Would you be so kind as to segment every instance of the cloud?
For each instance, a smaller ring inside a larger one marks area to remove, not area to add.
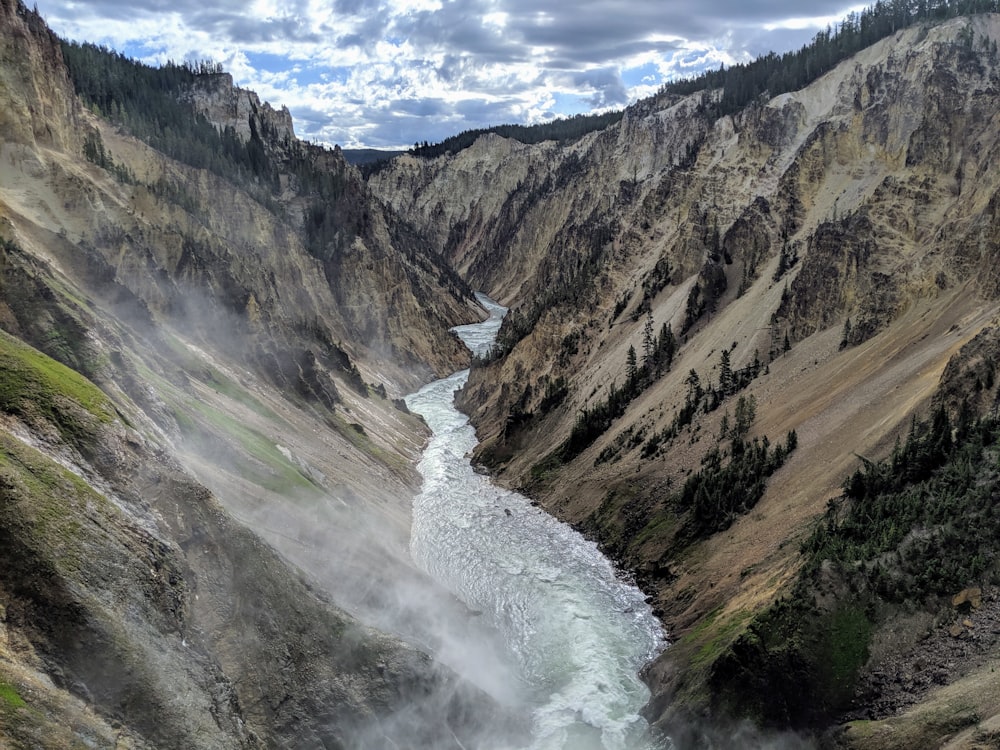
[[[189,59],[213,59],[230,69],[239,84],[252,89],[276,106],[289,106],[301,137],[330,144],[395,148],[426,140],[433,142],[463,130],[510,122],[527,123],[593,109],[618,108],[654,91],[663,82],[752,57],[771,50],[782,51],[804,44],[820,29],[853,9],[845,0],[819,0],[809,5],[806,19],[800,0],[594,0],[571,4],[558,0],[221,0],[137,0],[126,5],[115,0],[39,0],[39,10],[57,32],[66,38],[105,44],[151,63]]]

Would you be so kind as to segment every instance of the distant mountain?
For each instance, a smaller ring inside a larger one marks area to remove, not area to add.
[[[384,150],[376,149],[343,149],[342,154],[347,162],[354,165],[362,165],[390,159],[407,152],[405,151]]]

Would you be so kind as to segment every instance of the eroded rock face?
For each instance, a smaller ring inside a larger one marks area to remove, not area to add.
[[[848,60],[803,90],[753,104],[737,115],[711,120],[703,106],[710,92],[683,99],[656,98],[629,110],[620,124],[569,145],[528,147],[486,137],[466,151],[425,161],[402,156],[370,180],[382,201],[445,243],[446,251],[477,285],[512,306],[503,355],[474,369],[462,398],[484,440],[479,455],[506,482],[534,494],[547,508],[585,529],[638,575],[670,629],[682,639],[649,674],[663,693],[655,711],[699,701],[712,658],[793,578],[797,557],[788,535],[804,534],[861,456],[885,455],[897,434],[936,397],[955,415],[965,406],[982,415],[995,408],[996,315],[995,222],[1000,74],[993,46],[1000,37],[1000,19],[987,15],[902,30]],[[716,446],[726,452],[736,400],[702,401],[701,416],[684,411],[699,389],[721,390],[723,351],[728,368],[757,370],[743,393],[756,399],[753,435],[775,441],[795,429],[799,445],[751,513],[735,518],[726,533],[692,543],[684,530],[687,509],[678,506],[678,490]],[[595,424],[629,379],[629,348],[639,366],[664,325],[669,326],[679,346],[671,368],[631,395],[579,455],[559,451],[580,424]]]
[[[220,72],[200,76],[195,87],[189,93],[189,100],[197,112],[204,114],[209,121],[221,128],[231,128],[241,138],[246,141],[251,139],[255,129],[270,131],[276,141],[291,140],[295,138],[292,117],[286,106],[276,111],[268,102],[262,103],[255,92],[235,86],[231,74]]]
[[[403,580],[461,615],[461,607],[412,566],[407,553],[410,497],[419,478],[414,468],[427,428],[393,399],[468,361],[448,327],[480,317],[465,286],[408,227],[385,214],[340,154],[295,142],[289,119],[218,75],[192,97],[207,115],[243,139],[259,138],[263,156],[279,173],[273,189],[186,166],[129,137],[85,108],[72,91],[58,39],[22,4],[2,0],[0,11],[0,347],[4,384],[0,416],[0,745],[19,747],[239,748],[274,747],[477,746],[487,725],[503,734],[512,725],[503,709],[413,647],[364,623],[373,623],[433,646],[431,634],[403,627],[413,611],[382,612]],[[302,175],[327,182],[326,204]],[[85,159],[86,140],[105,149],[102,159]],[[318,239],[310,232],[318,223],[330,231]]]
[[[4,62],[0,79],[0,94],[4,101],[4,110],[0,117],[0,138],[6,143],[77,149],[82,142],[79,113],[72,87],[63,65],[59,40],[47,27],[41,17],[16,0],[4,0],[0,5],[0,20],[6,32],[0,46],[0,60]]]
[[[64,408],[74,410],[76,437],[96,455],[92,463],[56,439],[33,447],[14,435],[39,433],[44,417],[31,415],[28,424],[8,424],[2,438],[0,533],[6,555],[0,581],[4,605],[0,678],[20,695],[28,709],[6,713],[4,735],[18,747],[58,747],[65,737],[45,730],[45,721],[58,721],[59,708],[46,703],[82,698],[95,714],[67,731],[78,742],[111,716],[134,746],[227,748],[293,745],[351,747],[361,734],[375,741],[399,743],[451,741],[451,729],[471,740],[482,727],[450,726],[448,717],[472,711],[487,717],[496,710],[486,698],[433,665],[428,656],[369,629],[343,613],[251,531],[231,519],[211,494],[164,457],[155,455],[137,433],[67,401]]]
[[[73,98],[57,44],[38,16],[10,0],[0,0],[0,326],[91,378],[112,400],[108,411],[89,411],[78,389],[5,402],[0,465],[4,543],[13,561],[0,574],[3,599],[0,674],[4,728],[18,744],[61,747],[81,737],[112,737],[130,746],[256,747],[302,742],[338,746],[360,741],[431,744],[454,729],[468,746],[477,735],[440,717],[492,715],[493,707],[420,654],[357,623],[392,602],[392,582],[427,583],[406,561],[407,505],[424,428],[391,399],[467,360],[447,327],[476,318],[463,278],[513,306],[501,356],[475,369],[463,397],[485,440],[479,458],[593,537],[633,571],[678,641],[651,670],[653,721],[703,702],[716,658],[796,574],[798,542],[862,455],[878,455],[934,394],[951,410],[994,408],[996,347],[997,61],[958,42],[968,23],[977,39],[1000,39],[995,16],[900,31],[805,88],[714,121],[707,113],[712,93],[644,101],[611,128],[568,145],[524,145],[490,136],[461,153],[427,162],[404,156],[366,184],[338,153],[296,143],[288,120],[222,75],[208,76],[187,98],[214,123],[257,145],[277,172],[275,187],[244,184],[176,162],[111,127]],[[795,429],[798,445],[755,506],[734,513],[723,533],[693,539],[676,494],[714,448],[729,450],[738,397],[753,397],[748,437],[778,441]],[[661,331],[676,338],[672,355],[572,457],[557,448],[650,358]],[[135,178],[125,181],[82,157],[84,137],[96,137]],[[355,541],[340,558],[324,547],[331,539]],[[360,571],[375,592],[350,585]]]

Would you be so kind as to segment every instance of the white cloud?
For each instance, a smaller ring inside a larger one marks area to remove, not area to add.
[[[404,147],[416,141],[436,141],[460,131],[505,122],[537,122],[591,107],[619,106],[654,92],[662,82],[750,58],[779,44],[779,51],[806,42],[813,32],[842,17],[850,8],[839,0],[820,0],[809,7],[814,16],[801,18],[802,3],[789,0],[699,0],[588,0],[573,4],[558,0],[341,0],[215,0],[174,0],[165,11],[163,0],[137,0],[125,6],[117,0],[40,0],[39,9],[56,31],[66,38],[106,44],[149,62],[206,58],[222,62],[240,84],[252,89],[276,106],[287,105],[296,121],[296,132],[307,139],[347,146]]]
[[[867,6],[863,5],[856,5],[836,14],[805,17],[794,17],[782,19],[761,26],[766,31],[772,31],[781,29],[796,30],[820,30],[837,23],[850,12],[860,12]]]

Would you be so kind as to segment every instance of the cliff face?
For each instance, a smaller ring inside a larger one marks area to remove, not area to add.
[[[279,141],[292,140],[295,136],[291,115],[286,106],[277,111],[267,102],[262,103],[255,92],[235,86],[231,74],[223,72],[200,75],[196,86],[189,90],[184,100],[191,103],[195,111],[204,115],[211,123],[221,128],[231,128],[244,142],[251,138],[255,128],[262,125],[273,134],[273,138]]]
[[[651,710],[658,716],[705,705],[712,665],[756,615],[787,590],[800,562],[799,543],[862,456],[881,457],[939,390],[954,416],[963,398],[961,382],[978,382],[973,405],[989,412],[996,394],[988,364],[993,359],[998,305],[994,257],[1000,72],[995,52],[1000,26],[996,16],[978,16],[900,31],[842,64],[806,88],[716,120],[709,117],[711,92],[652,100],[629,110],[619,125],[569,145],[528,147],[488,137],[462,152],[426,161],[401,156],[369,182],[385,204],[428,233],[470,281],[513,307],[504,349],[490,364],[475,367],[463,397],[484,441],[478,456],[506,482],[536,496],[544,506],[583,529],[638,575],[678,642],[649,674],[660,697]],[[752,426],[739,439],[781,441],[794,429],[797,443],[759,498],[739,502],[720,516],[679,493],[693,473],[728,459],[739,409]]]
[[[255,152],[274,180],[241,179],[177,161],[98,116],[77,98],[60,45],[39,17],[13,0],[0,0],[0,489],[0,744],[17,748],[99,746],[177,748],[437,746],[479,742],[462,718],[475,714],[502,731],[507,717],[485,695],[397,637],[434,650],[439,634],[426,629],[414,601],[465,619],[461,607],[411,566],[408,555],[409,501],[418,478],[413,466],[427,429],[394,400],[415,386],[468,360],[447,328],[480,316],[463,285],[407,227],[372,203],[361,178],[338,154],[295,141],[289,119],[217,75],[185,99]]]
[[[19,60],[19,65],[5,65],[0,83],[0,91],[7,105],[0,120],[0,132],[5,143],[52,146],[76,149],[81,143],[78,132],[79,114],[71,84],[62,65],[59,41],[39,16],[30,12],[20,3],[5,1],[0,7],[5,29],[9,29],[0,46],[0,53],[5,61]]]

